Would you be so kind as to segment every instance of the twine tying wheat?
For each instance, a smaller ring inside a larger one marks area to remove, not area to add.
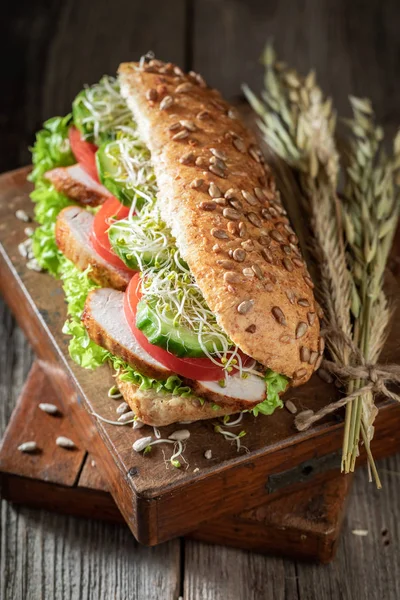
[[[400,395],[393,392],[388,389],[387,384],[395,384],[400,385],[400,365],[393,364],[385,365],[362,364],[357,366],[350,366],[340,365],[331,361],[324,360],[322,366],[327,372],[336,376],[343,380],[349,381],[358,379],[367,382],[363,386],[352,393],[337,401],[331,403],[324,407],[316,413],[310,410],[305,410],[298,414],[295,420],[296,428],[300,431],[306,430],[313,424],[321,419],[345,406],[350,402],[359,397],[369,392],[375,395],[380,394],[389,399],[400,402]]]

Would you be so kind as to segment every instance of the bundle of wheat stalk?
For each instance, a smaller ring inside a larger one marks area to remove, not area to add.
[[[302,206],[307,215],[307,223],[302,224],[313,239],[305,250],[311,256],[317,269],[316,278],[318,299],[324,310],[324,324],[327,349],[330,359],[324,359],[323,368],[339,377],[346,387],[347,394],[341,401],[331,404],[315,415],[307,411],[297,418],[298,429],[304,429],[323,416],[346,405],[342,460],[342,470],[347,473],[354,470],[361,438],[366,448],[370,470],[379,488],[380,483],[370,446],[374,431],[373,423],[377,413],[374,396],[377,389],[386,391],[389,398],[399,398],[387,390],[384,382],[396,380],[400,370],[393,367],[389,374],[370,377],[372,366],[376,364],[385,339],[391,314],[383,288],[384,271],[398,221],[399,205],[398,187],[395,180],[400,164],[400,133],[395,137],[393,156],[387,156],[383,149],[383,132],[376,124],[369,100],[350,98],[354,118],[347,122],[349,136],[340,154],[335,140],[336,120],[330,99],[326,99],[316,83],[314,72],[302,77],[283,63],[277,61],[272,47],[268,45],[262,58],[265,69],[265,86],[260,100],[246,85],[244,91],[250,104],[258,116],[258,126],[269,148],[294,171]],[[345,182],[342,194],[338,192],[338,184],[341,167]]]

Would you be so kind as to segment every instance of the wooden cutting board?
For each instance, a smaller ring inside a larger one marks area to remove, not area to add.
[[[0,481],[3,498],[15,503],[81,517],[123,522],[123,518],[99,473],[95,460],[85,450],[85,444],[78,437],[72,423],[63,413],[57,395],[37,360],[33,366],[13,413],[4,436],[0,450]],[[342,476],[335,471],[329,471],[312,484],[306,482],[294,492],[270,495],[263,505],[236,515],[224,515],[203,524],[189,536],[206,542],[228,545],[256,551],[312,560],[327,563],[334,557],[344,514],[344,510],[352,478]],[[20,444],[33,439],[39,448],[34,454],[24,454],[17,450]],[[74,441],[76,448],[67,450],[56,446],[55,441],[60,434]],[[40,410],[39,404],[45,400],[59,407],[57,414],[51,416]]]
[[[248,432],[245,439],[248,451],[236,452],[236,448],[214,432],[212,420],[190,424],[191,436],[184,453],[189,466],[182,470],[166,468],[161,447],[156,447],[148,458],[132,451],[132,442],[145,433],[146,429],[135,431],[128,427],[117,427],[103,423],[94,417],[93,412],[114,420],[116,407],[106,394],[113,381],[111,371],[106,365],[95,371],[83,370],[71,361],[68,354],[68,338],[60,331],[67,313],[60,284],[48,275],[28,270],[24,259],[18,254],[18,244],[25,239],[24,230],[26,224],[15,218],[15,212],[20,208],[32,215],[33,208],[28,196],[33,186],[25,180],[29,169],[21,169],[0,176],[0,284],[2,293],[32,345],[55,388],[64,413],[73,419],[79,438],[86,440],[86,447],[94,458],[104,480],[126,522],[140,542],[152,545],[197,529],[200,524],[225,514],[235,514],[262,505],[269,495],[292,490],[303,480],[313,481],[320,473],[338,468],[342,433],[341,416],[331,416],[310,431],[298,433],[293,426],[293,416],[283,409],[268,418],[245,415],[242,427]],[[395,452],[399,446],[398,428],[400,405],[384,401],[380,407],[373,449],[377,458]],[[316,410],[337,397],[337,389],[314,376],[305,386],[287,393],[299,409],[308,408]],[[400,358],[400,319],[395,317],[384,360],[395,362]],[[212,450],[213,460],[209,461],[203,456],[206,449]],[[168,426],[162,434],[168,436],[177,426]]]

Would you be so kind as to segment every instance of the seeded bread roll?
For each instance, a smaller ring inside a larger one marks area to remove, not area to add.
[[[216,90],[208,88],[201,76],[194,73],[185,76],[179,67],[153,60],[148,63],[124,63],[119,68],[120,89],[138,124],[140,135],[150,149],[159,189],[159,198],[162,217],[171,228],[179,249],[222,328],[240,349],[264,365],[293,379],[293,385],[305,383],[319,363],[323,341],[319,341],[319,324],[311,280],[270,171],[253,136],[240,120],[235,110],[225,102]]]

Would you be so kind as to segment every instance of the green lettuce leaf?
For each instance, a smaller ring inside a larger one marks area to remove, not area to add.
[[[55,243],[54,231],[56,218],[59,212],[67,206],[73,204],[67,197],[57,192],[49,181],[43,177],[46,172],[56,167],[68,166],[76,162],[71,152],[68,136],[68,130],[71,123],[71,114],[64,117],[55,117],[45,122],[42,130],[37,133],[35,143],[32,149],[32,160],[34,167],[29,177],[35,184],[35,189],[31,194],[31,198],[35,204],[35,219],[40,225],[33,234],[33,252],[38,262],[43,269],[47,270],[54,276],[58,277],[62,256]]]
[[[279,394],[285,391],[288,385],[288,379],[284,376],[277,373],[269,369],[265,376],[265,380],[267,388],[267,398],[261,403],[256,406],[252,411],[253,415],[257,417],[259,413],[266,415],[272,414],[276,408],[282,408],[283,404]]]

